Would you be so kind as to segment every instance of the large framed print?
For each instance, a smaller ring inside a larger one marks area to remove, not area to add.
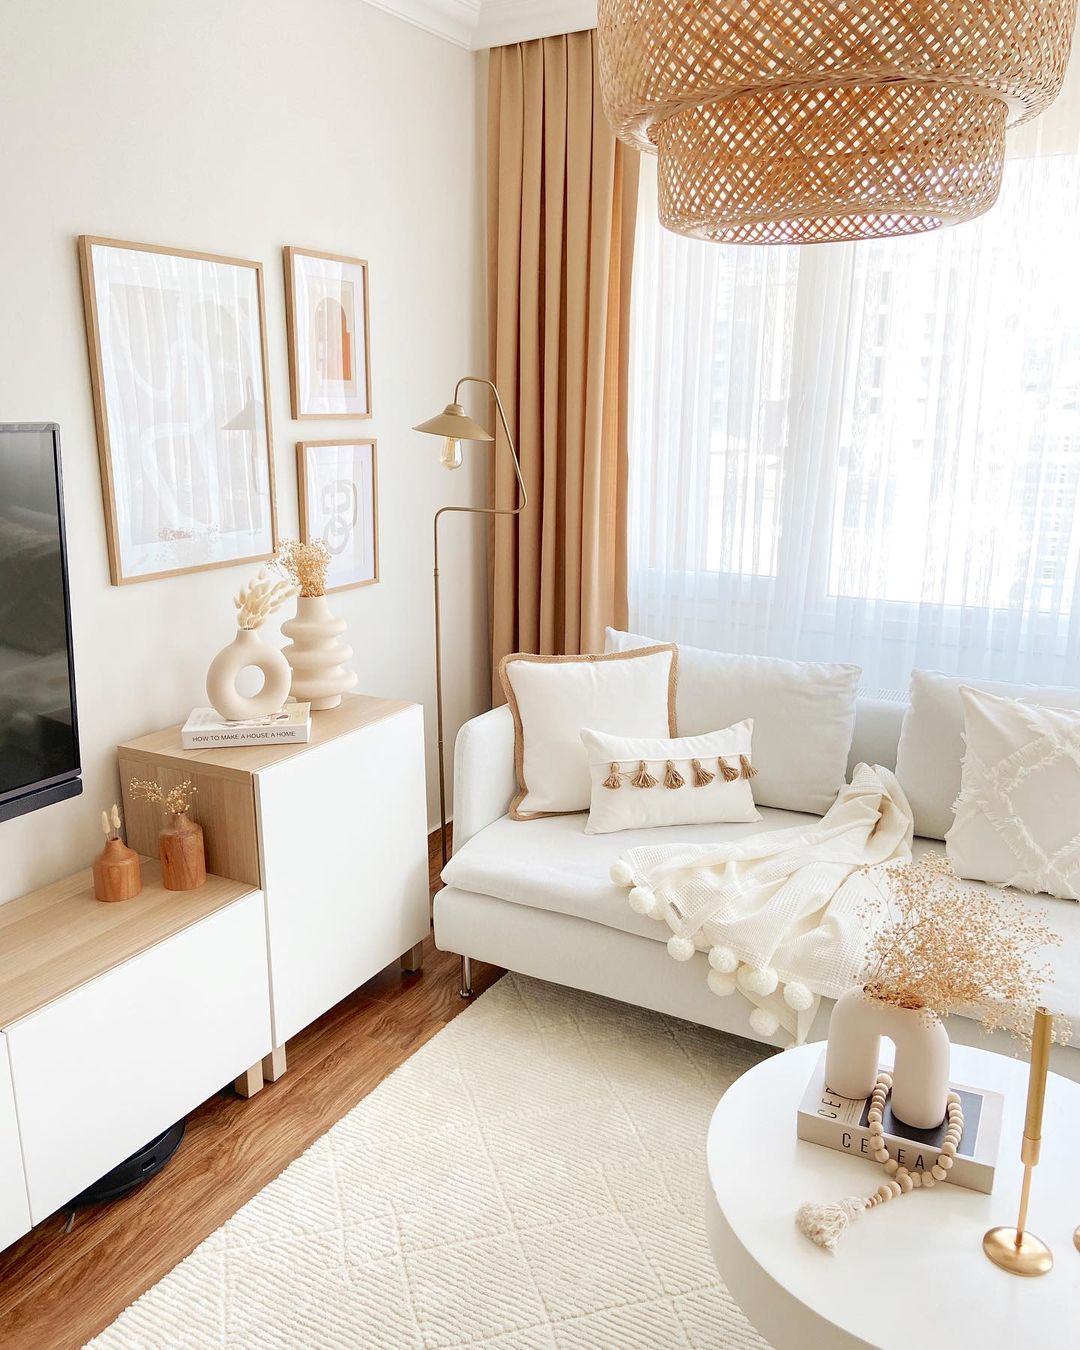
[[[274,553],[277,543],[271,432],[270,428],[262,266],[258,262],[82,235],[79,251],[111,575],[115,585],[263,559]]]
[[[373,584],[379,580],[378,542],[377,443],[372,439],[303,442],[297,445],[301,541],[306,542],[322,539],[331,554],[326,588],[328,592]]]
[[[292,413],[293,419],[342,417],[371,418],[371,393],[368,265],[366,260],[288,247],[284,249],[286,299]]]

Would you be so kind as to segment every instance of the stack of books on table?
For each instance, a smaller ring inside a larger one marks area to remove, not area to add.
[[[311,727],[310,702],[288,703],[279,713],[261,718],[242,721],[225,721],[212,707],[195,708],[182,728],[181,739],[183,749],[199,749],[276,744],[301,744],[310,741]]]
[[[797,1114],[797,1138],[872,1161],[868,1115],[871,1099],[849,1099],[828,1091],[825,1081],[825,1056],[823,1052],[812,1074]],[[960,1084],[949,1084],[960,1097],[964,1114],[963,1133],[949,1177],[951,1183],[988,1194],[992,1192],[1000,1138],[1004,1098],[999,1092]],[[947,1121],[930,1130],[917,1129],[894,1118],[889,1094],[883,1115],[883,1127],[889,1155],[910,1171],[932,1168],[944,1140]]]

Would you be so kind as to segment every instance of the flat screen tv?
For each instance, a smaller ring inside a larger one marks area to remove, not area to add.
[[[61,480],[59,426],[46,423],[0,424],[0,821],[81,793],[80,767]]]

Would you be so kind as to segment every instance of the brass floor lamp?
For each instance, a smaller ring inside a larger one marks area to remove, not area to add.
[[[453,512],[494,516],[517,516],[529,503],[513,438],[497,388],[492,381],[479,377],[465,376],[458,380],[452,402],[438,415],[416,426],[413,430],[445,438],[440,461],[448,469],[456,469],[462,465],[461,441],[493,442],[495,438],[483,427],[467,415],[459,400],[462,385],[466,383],[480,384],[491,390],[513,463],[519,492],[519,504],[513,508],[505,508],[449,505],[436,510],[433,522],[433,540],[437,737],[439,770],[441,863],[444,868],[448,859],[446,841],[446,796],[442,675],[439,547],[439,522],[443,515]],[[461,993],[465,998],[472,995],[470,958],[462,956]]]

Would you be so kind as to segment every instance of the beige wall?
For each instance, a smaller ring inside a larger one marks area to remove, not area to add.
[[[61,429],[85,794],[0,826],[0,902],[86,864],[98,846],[98,812],[116,797],[115,742],[182,718],[204,697],[205,666],[232,634],[230,597],[249,568],[228,569],[116,588],[109,581],[75,242],[83,232],[263,260],[266,270],[270,384],[280,529],[297,533],[295,440],[369,433],[379,439],[381,584],[333,598],[348,623],[361,690],[424,701],[429,727],[429,813],[436,820],[431,599],[430,519],[437,503],[479,499],[484,490],[482,456],[453,476],[437,465],[437,443],[408,429],[448,401],[457,374],[483,369],[478,58],[355,0],[97,0],[95,4],[0,2],[5,61],[0,90],[0,420],[57,420]],[[284,244],[364,256],[370,260],[374,418],[367,423],[290,421],[281,254]],[[475,522],[453,519],[446,528],[444,571],[449,730],[487,704],[488,679],[484,531]]]

